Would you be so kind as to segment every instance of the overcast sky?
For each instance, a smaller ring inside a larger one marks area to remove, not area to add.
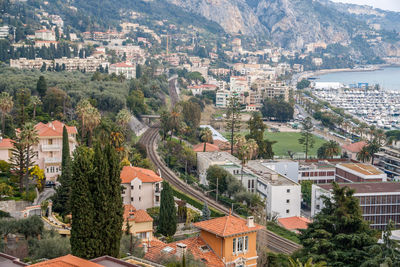
[[[376,8],[380,8],[382,9],[396,11],[400,12],[400,0],[333,0],[331,1],[338,2],[351,3],[364,5],[368,5],[372,6]]]

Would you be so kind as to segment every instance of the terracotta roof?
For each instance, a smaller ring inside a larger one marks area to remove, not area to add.
[[[3,138],[0,143],[0,149],[3,148],[13,148],[13,141],[12,139],[4,138]]]
[[[141,180],[144,183],[148,183],[161,182],[163,179],[156,174],[156,173],[151,170],[146,169],[137,167],[129,166],[124,166],[121,172],[120,176],[123,184],[128,183],[130,183],[133,179],[137,178]]]
[[[37,266],[56,267],[104,267],[104,266],[84,259],[68,254],[68,255],[42,262],[31,265],[32,266]]]
[[[230,215],[226,216],[204,221],[198,222],[193,225],[200,229],[217,235],[223,237],[231,236],[232,235],[250,232],[259,230],[263,228],[263,226],[254,223],[254,227],[248,227],[246,220]]]
[[[283,218],[279,218],[278,221],[280,225],[289,230],[306,229],[308,228],[308,225],[311,221],[308,219],[304,217],[301,217],[295,216],[293,217]]]
[[[355,190],[355,194],[374,193],[399,193],[400,195],[400,183],[396,182],[364,182],[360,183],[342,183],[338,185],[341,187],[347,186],[347,187]],[[330,190],[332,189],[332,184],[320,184],[319,187],[329,191]]]
[[[68,126],[61,122],[57,120],[45,124],[40,122],[39,123],[35,125],[35,128],[38,132],[39,137],[47,137],[49,136],[62,137],[64,124],[65,125],[69,134],[76,134],[77,130],[75,126]]]
[[[209,152],[220,151],[219,147],[216,145],[208,143],[206,143],[206,150],[205,152]],[[193,146],[193,148],[194,152],[204,152],[204,146],[204,142]]]
[[[374,166],[369,164],[359,163],[346,163],[342,164],[338,164],[336,168],[340,168],[342,166],[346,168],[350,169],[358,173],[365,175],[379,175],[384,174],[383,172]]]
[[[230,150],[230,143],[228,142],[216,139],[216,140],[213,141],[213,144],[218,146],[221,151],[225,151]]]
[[[199,236],[190,238],[171,243],[166,244],[160,241],[150,242],[150,247],[144,258],[154,262],[158,262],[165,254],[171,255],[175,255],[177,252],[176,247],[178,243],[186,244],[187,248],[186,249],[191,252],[196,259],[200,260],[206,264],[206,266],[215,267],[221,267],[225,266],[221,259],[210,249],[206,246],[208,245]],[[168,252],[163,249],[168,247],[171,249]]]
[[[368,144],[364,141],[360,141],[360,142],[353,143],[351,144],[347,144],[342,146],[343,149],[353,153],[357,153],[361,151],[363,147],[367,145]]]
[[[152,222],[153,220],[153,218],[144,210],[136,210],[132,205],[128,204],[129,205],[124,205],[124,213],[123,217],[126,222],[127,218],[129,221],[135,221],[136,223],[147,222]]]
[[[42,29],[40,30],[36,30],[35,33],[38,32],[36,33],[45,32],[53,32],[53,31],[46,29]]]
[[[144,265],[139,265],[126,261],[109,256],[102,256],[91,260],[90,261],[95,263],[102,264],[102,266],[111,266],[120,267],[124,266],[129,267],[140,267]],[[135,263],[137,263],[136,261]]]

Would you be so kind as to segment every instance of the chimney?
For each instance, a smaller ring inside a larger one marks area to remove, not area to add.
[[[179,257],[181,257],[186,253],[187,245],[182,243],[177,243],[176,246],[176,255]]]
[[[248,218],[247,216],[247,220],[246,225],[251,228],[252,227],[256,226],[254,224],[254,217],[253,216],[249,216]]]

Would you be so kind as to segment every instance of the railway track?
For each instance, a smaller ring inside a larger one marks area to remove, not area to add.
[[[162,178],[166,180],[177,189],[203,202],[206,201],[209,206],[222,213],[229,215],[230,209],[205,195],[204,193],[189,186],[175,174],[172,170],[167,167],[156,151],[157,149],[157,142],[159,138],[158,128],[149,128],[142,136],[139,142],[146,146],[148,156],[155,166],[157,167]],[[266,229],[264,229],[258,232],[258,243],[264,247],[268,247],[271,251],[280,253],[291,254],[300,248],[300,245],[277,235]],[[237,216],[239,215],[233,214]]]

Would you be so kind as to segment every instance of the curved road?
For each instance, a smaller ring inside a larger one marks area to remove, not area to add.
[[[157,153],[157,143],[159,139],[158,128],[149,128],[142,136],[139,142],[146,146],[148,156],[153,163],[158,169],[162,178],[166,180],[176,188],[181,191],[201,201],[207,201],[208,205],[217,210],[225,214],[230,212],[228,208],[205,195],[204,193],[193,188],[187,185],[184,181],[177,177],[173,171],[167,167]],[[270,231],[264,229],[258,232],[258,243],[263,246],[268,248],[272,251],[281,253],[290,254],[300,248],[298,244],[277,235]]]

